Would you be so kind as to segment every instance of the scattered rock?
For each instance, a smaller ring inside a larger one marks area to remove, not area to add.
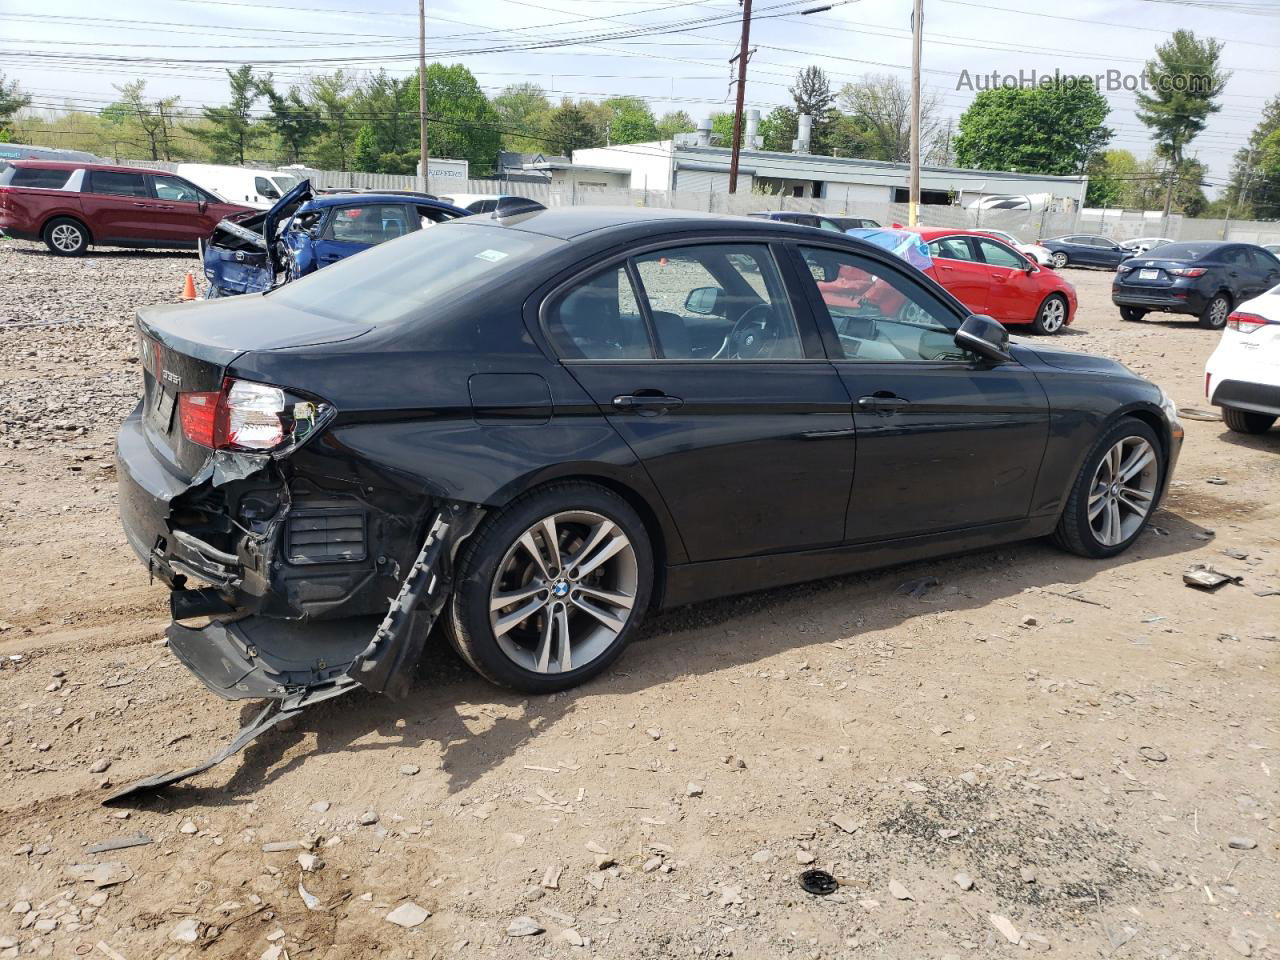
[[[316,813],[326,813],[330,808],[330,802],[321,800],[316,802],[311,805],[310,810]]]
[[[575,947],[586,947],[589,941],[571,927],[562,931],[561,936],[566,942]]]
[[[1051,948],[1051,944],[1048,939],[1038,934],[1029,932],[1022,934],[1022,942],[1028,945],[1034,950],[1042,952],[1048,952]]]
[[[965,771],[959,775],[959,779],[970,786],[976,786],[978,783],[978,778],[976,773],[972,771]]]
[[[1009,919],[1001,915],[993,914],[989,914],[989,919],[993,926],[1011,943],[1015,945],[1019,944],[1021,940],[1021,936]]]
[[[379,815],[374,811],[370,810],[365,812],[360,816],[359,821],[360,825],[369,826],[379,823]]]
[[[189,835],[197,834],[198,830],[197,826],[190,820],[184,820],[180,826],[178,831],[182,834]]]
[[[655,727],[651,727],[646,730],[647,735],[653,740],[655,741],[660,739],[662,735],[661,729]]]
[[[689,782],[686,789],[686,795],[689,797],[698,797],[702,796],[704,792],[704,788],[702,784],[694,782]]]
[[[308,910],[315,911],[320,911],[322,908],[319,898],[307,891],[303,884],[300,882],[297,888],[299,894]]]
[[[1251,850],[1257,848],[1257,841],[1251,838],[1240,836],[1230,837],[1228,841],[1229,848],[1239,850]]]
[[[1036,875],[1034,870],[1028,867],[1023,867],[1020,871],[1020,876],[1023,882],[1030,884],[1036,882]]]
[[[960,872],[953,877],[953,881],[964,891],[972,890],[974,886],[974,881],[971,876],[964,872]]]
[[[891,895],[898,900],[907,901],[909,900],[914,901],[914,897],[906,887],[896,879],[891,879],[888,885],[888,889]]]
[[[406,776],[416,776],[420,771],[420,766],[416,764],[404,764],[399,767],[400,774]]]
[[[742,905],[743,903],[741,886],[721,886],[721,894],[720,907],[727,907],[733,905]]]
[[[262,845],[262,852],[267,853],[289,852],[303,848],[302,844],[297,841],[276,841],[266,843]],[[182,832],[194,832],[185,830]]]
[[[412,901],[406,901],[388,913],[385,919],[389,922],[404,928],[413,928],[425,921],[432,914],[428,911]]]
[[[102,758],[93,763],[89,768],[89,772],[96,774],[104,773],[110,768],[112,761],[107,758]]]
[[[548,889],[559,889],[559,879],[563,869],[558,865],[552,865],[547,867],[545,872],[541,881],[541,887]]]
[[[129,865],[119,862],[105,862],[96,864],[81,864],[71,865],[66,868],[66,872],[73,878],[92,883],[99,889],[116,885],[126,882],[132,878],[133,872]]]
[[[842,814],[837,814],[831,818],[831,822],[842,831],[849,834],[856,832],[860,826],[860,822],[849,816]]]
[[[1028,615],[1021,618],[1020,625],[1024,627],[1034,627],[1038,625],[1040,621],[1034,616]]]
[[[808,865],[814,863],[817,857],[810,851],[801,849],[797,851],[796,856],[797,863],[804,865]]]
[[[1073,768],[1070,772],[1071,779],[1081,781],[1085,779],[1085,774],[1083,770],[1079,768]]]
[[[324,867],[324,862],[318,857],[310,853],[303,853],[298,856],[297,861],[299,865],[304,872],[314,872],[318,871]]]
[[[200,921],[194,917],[187,917],[178,923],[169,933],[169,939],[174,942],[182,944],[191,944],[196,942],[200,935]]]
[[[521,937],[537,935],[546,931],[532,918],[527,916],[521,916],[513,919],[505,930],[508,937]]]

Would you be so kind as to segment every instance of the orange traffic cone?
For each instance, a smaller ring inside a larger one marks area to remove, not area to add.
[[[197,299],[197,295],[193,273],[188,271],[180,297],[180,301],[191,301]]]

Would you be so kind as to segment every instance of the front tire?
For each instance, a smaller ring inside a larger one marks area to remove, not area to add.
[[[1267,432],[1277,420],[1277,416],[1262,413],[1247,411],[1229,407],[1222,407],[1222,414],[1225,425],[1234,432],[1249,434],[1259,434]]]
[[[458,561],[459,576],[449,605],[453,644],[475,671],[494,683],[529,693],[549,693],[573,687],[601,673],[620,655],[648,608],[654,577],[652,548],[643,521],[622,497],[592,483],[573,481],[551,484],[519,498],[485,524],[471,538]]]
[[[42,238],[51,252],[60,256],[76,256],[84,254],[89,245],[89,234],[87,228],[81,223],[69,217],[59,217],[53,219],[46,224],[42,234]]]
[[[1037,334],[1046,335],[1053,335],[1059,333],[1067,321],[1069,308],[1066,299],[1059,294],[1050,294],[1042,303],[1033,322],[1033,329]]]
[[[1108,429],[1094,444],[1073,484],[1053,539],[1057,545],[1070,552],[1090,558],[1107,558],[1121,553],[1136,540],[1149,521],[1163,480],[1164,464],[1159,440],[1151,427],[1137,419],[1125,417]]]
[[[1067,266],[1069,262],[1069,256],[1064,252],[1059,251],[1052,254],[1052,264],[1055,270],[1060,270]]]
[[[1224,327],[1231,308],[1231,299],[1225,294],[1219,293],[1209,302],[1199,316],[1199,325],[1207,329],[1220,330]]]
[[[1148,311],[1141,308],[1130,306],[1120,306],[1120,313],[1122,320],[1129,322],[1137,322],[1142,320],[1146,315]]]

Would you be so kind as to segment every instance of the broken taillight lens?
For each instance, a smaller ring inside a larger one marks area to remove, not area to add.
[[[287,453],[319,429],[333,415],[333,407],[322,401],[299,397],[280,388],[248,381],[226,378],[220,391],[179,393],[178,397],[179,417],[184,435],[192,442],[213,449],[265,453]]]
[[[1236,311],[1228,316],[1226,324],[1229,329],[1245,334],[1250,334],[1261,328],[1275,322],[1257,314]]]

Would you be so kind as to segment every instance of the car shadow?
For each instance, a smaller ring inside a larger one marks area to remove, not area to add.
[[[192,259],[196,257],[197,250],[165,250],[120,248],[98,249],[94,248],[74,257],[59,257],[59,259],[100,261],[107,260],[129,260],[146,259],[159,260]],[[37,257],[55,257],[53,253],[42,246],[18,247],[13,248],[13,252],[19,255]]]
[[[1266,452],[1280,452],[1280,421],[1268,431],[1256,434],[1239,433],[1226,428],[1218,435],[1217,440],[1236,446]]]
[[[841,639],[856,644],[860,633],[899,627],[922,615],[979,610],[1045,584],[1066,585],[1061,592],[1073,591],[1142,559],[1177,555],[1201,548],[1212,532],[1162,507],[1140,540],[1121,556],[1103,562],[1068,555],[1044,541],[1031,541],[717,600],[652,615],[624,656],[604,675],[576,689],[551,696],[532,696],[492,686],[469,671],[437,631],[433,632],[411,695],[401,703],[362,691],[315,706],[248,746],[235,773],[220,787],[174,786],[162,803],[233,805],[302,765],[326,754],[415,749],[434,741],[449,794],[466,789],[555,724],[572,715],[587,697],[626,695],[690,675],[706,675],[740,667],[783,652]],[[761,614],[776,623],[794,623],[794,629],[736,631],[731,623]],[[928,576],[938,578],[940,586],[920,599],[897,592],[900,584]],[[254,701],[242,708],[242,722],[247,722],[261,706]]]

